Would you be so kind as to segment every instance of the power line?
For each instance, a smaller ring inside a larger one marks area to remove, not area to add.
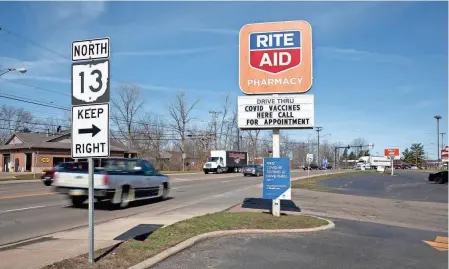
[[[7,33],[8,34],[15,36],[32,44],[51,53],[60,57],[68,60],[71,61],[71,59],[39,43],[31,39],[25,37],[2,26],[0,26],[0,31],[3,31]]]
[[[22,99],[14,97],[11,97],[3,95],[0,94],[0,97],[3,98],[9,99],[17,101],[22,102],[33,104],[41,106],[53,108],[67,111],[71,111],[68,109],[66,109],[64,108],[51,105],[48,104],[38,103],[34,101],[29,101]]]
[[[11,83],[13,83],[29,87],[34,88],[40,90],[49,92],[66,96],[68,96],[70,97],[71,95],[63,93],[56,91],[50,90],[45,88],[32,85],[21,82],[14,80],[1,77],[0,78]]]

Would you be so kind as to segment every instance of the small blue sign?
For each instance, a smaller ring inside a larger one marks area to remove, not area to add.
[[[263,195],[263,199],[270,199],[272,200],[277,199],[281,199],[281,196],[290,189],[290,158],[264,158],[264,164]]]
[[[322,168],[325,169],[327,168],[328,164],[328,160],[324,158],[323,159],[322,164]]]

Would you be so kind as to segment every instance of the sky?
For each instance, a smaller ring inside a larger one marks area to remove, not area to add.
[[[436,157],[436,121],[432,116],[441,114],[440,132],[447,132],[448,110],[448,2],[134,2],[0,2],[0,26],[5,27],[0,32],[0,68],[26,67],[28,71],[24,74],[10,72],[0,78],[0,93],[10,94],[70,108],[71,41],[108,36],[111,41],[111,84],[113,97],[121,83],[132,83],[141,86],[145,111],[168,118],[167,107],[171,99],[181,90],[185,90],[190,102],[201,99],[193,113],[198,125],[203,125],[212,118],[208,111],[219,109],[227,93],[235,106],[238,96],[244,95],[238,87],[238,38],[240,28],[247,23],[298,20],[306,20],[311,24],[313,36],[313,87],[308,93],[315,95],[315,126],[323,126],[322,135],[330,134],[323,139],[329,142],[349,143],[358,136],[375,145],[371,152],[382,154],[384,148],[399,147],[401,151],[413,143],[423,143],[430,159]],[[0,104],[22,107],[38,117],[68,117],[67,113],[61,110],[0,98]],[[300,140],[317,133],[310,130],[283,131],[295,139]]]

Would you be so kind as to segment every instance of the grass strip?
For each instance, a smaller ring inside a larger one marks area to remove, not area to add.
[[[181,221],[156,231],[147,237],[145,241],[130,240],[126,241],[93,265],[89,264],[87,254],[61,261],[43,268],[44,269],[88,269],[92,268],[99,269],[124,269],[139,263],[173,246],[194,236],[205,233],[222,230],[249,229],[289,229],[312,228],[327,225],[327,221],[308,216],[296,215],[284,215],[278,218],[266,213],[254,212],[220,212],[197,217]],[[96,258],[108,251],[104,249],[96,252]]]
[[[34,177],[34,174],[21,174],[13,175],[12,177],[8,178],[0,178],[0,181],[4,181],[19,180],[27,180],[40,179],[41,175],[41,173],[36,173]]]

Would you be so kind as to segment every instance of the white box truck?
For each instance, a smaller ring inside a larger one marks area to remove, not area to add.
[[[204,174],[208,174],[212,172],[218,173],[233,172],[242,172],[243,167],[247,166],[248,162],[248,156],[247,152],[234,151],[218,150],[212,150],[206,162],[203,167]]]
[[[377,169],[378,167],[382,167],[386,168],[391,166],[391,160],[389,157],[379,156],[362,156],[364,157],[360,157],[357,163],[357,166],[362,166],[362,165],[367,169]]]

